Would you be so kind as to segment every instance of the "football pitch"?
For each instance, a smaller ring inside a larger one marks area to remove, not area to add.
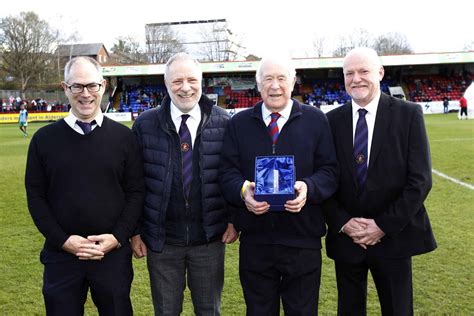
[[[445,115],[426,115],[425,120],[430,142],[433,173],[433,187],[425,203],[439,248],[429,254],[413,257],[414,306],[416,315],[474,315],[474,309],[474,120],[458,121],[456,112]],[[28,144],[35,131],[48,123],[31,123],[28,128],[29,136],[24,138],[16,124],[0,124],[0,279],[0,315],[45,315],[45,310],[41,291],[43,267],[39,261],[39,255],[44,239],[34,225],[27,209],[24,185],[24,176]],[[238,242],[226,247],[225,282],[222,303],[222,315],[245,315],[245,308],[238,273]],[[131,294],[135,315],[153,315],[146,260],[133,259],[135,274]],[[320,295],[319,310],[320,315],[336,315],[337,305],[336,285],[333,262],[326,257],[324,248]],[[379,315],[380,311],[375,287],[370,280],[368,292],[368,315]],[[186,292],[182,315],[194,315],[189,292]],[[89,295],[85,315],[98,315]]]

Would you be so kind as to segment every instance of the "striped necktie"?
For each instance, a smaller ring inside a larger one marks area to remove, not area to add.
[[[356,164],[357,178],[359,186],[359,191],[362,191],[364,189],[367,178],[367,174],[368,142],[368,130],[367,123],[365,117],[367,110],[363,109],[358,109],[359,115],[356,127],[354,139],[354,145],[353,152]]]
[[[192,178],[192,142],[190,132],[185,121],[191,116],[187,114],[183,114],[181,123],[179,131],[181,155],[182,155],[182,168],[183,188],[186,199],[188,198],[191,186]]]
[[[267,128],[268,128],[269,135],[271,136],[272,142],[274,144],[276,144],[279,134],[279,130],[278,128],[277,121],[280,117],[281,115],[278,113],[272,113],[271,116],[271,120]]]

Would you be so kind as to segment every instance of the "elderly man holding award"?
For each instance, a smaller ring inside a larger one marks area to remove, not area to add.
[[[251,108],[240,112],[232,117],[225,137],[221,160],[220,177],[223,193],[232,210],[234,225],[241,233],[240,241],[239,273],[247,309],[247,315],[280,315],[280,298],[286,315],[317,315],[321,267],[321,237],[326,233],[321,203],[336,191],[338,180],[338,166],[330,129],[325,115],[319,109],[304,105],[290,97],[297,77],[290,58],[263,58],[256,74],[257,85],[263,100]]]

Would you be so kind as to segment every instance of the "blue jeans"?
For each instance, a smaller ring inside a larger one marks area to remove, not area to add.
[[[225,244],[219,241],[208,244],[184,247],[179,246],[165,245],[161,253],[149,251],[147,257],[147,263],[150,276],[151,289],[155,315],[179,315],[182,311],[184,292],[186,285],[186,278],[191,294],[195,315],[220,315],[220,309],[221,297],[224,280],[224,264]]]

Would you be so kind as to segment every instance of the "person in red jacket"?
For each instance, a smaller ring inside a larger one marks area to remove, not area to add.
[[[468,106],[466,98],[463,96],[462,96],[459,101],[460,109],[460,115],[459,117],[462,121],[463,117],[463,114],[465,114],[466,120],[468,119],[467,106]]]

